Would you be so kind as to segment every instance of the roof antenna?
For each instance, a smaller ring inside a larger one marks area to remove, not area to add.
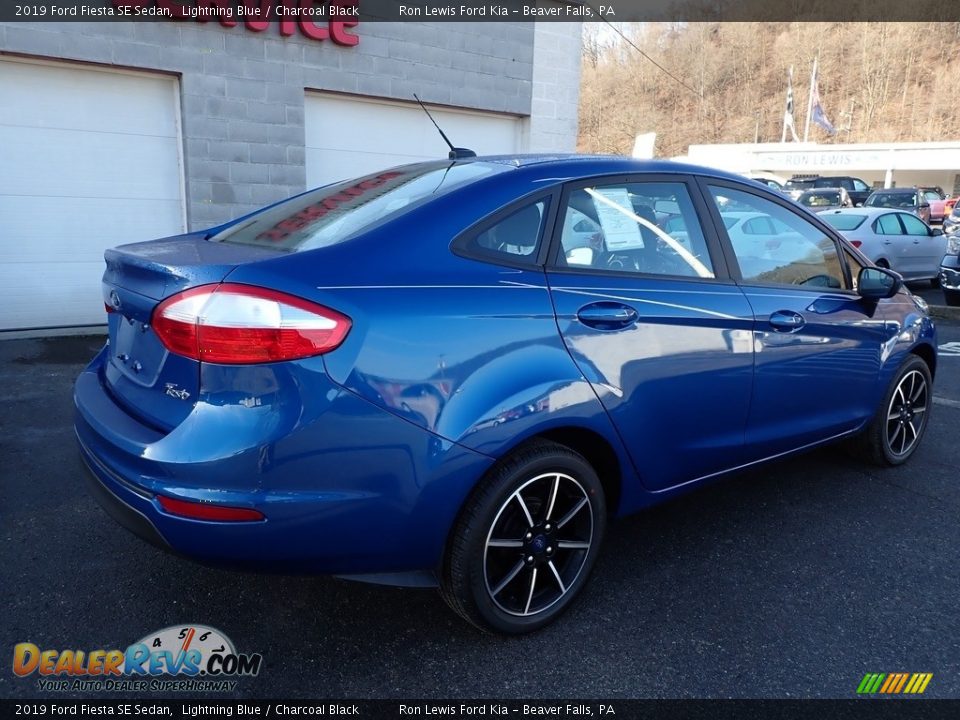
[[[414,92],[414,97],[420,106],[434,125],[450,149],[447,158],[453,160],[477,157],[476,152],[466,148],[459,148],[454,146],[434,119],[424,104]]]

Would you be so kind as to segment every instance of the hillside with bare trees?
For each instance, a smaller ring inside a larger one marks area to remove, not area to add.
[[[817,143],[960,140],[960,22],[944,23],[734,23],[622,24],[617,26],[637,48],[597,23],[585,27],[578,150],[585,152],[630,154],[637,133],[657,132],[656,154],[664,158],[685,154],[690,143],[780,142],[786,100],[788,69],[793,66],[794,115],[798,134],[803,137],[813,59],[819,55],[819,93],[823,108],[837,131],[833,136],[812,123],[809,138]]]

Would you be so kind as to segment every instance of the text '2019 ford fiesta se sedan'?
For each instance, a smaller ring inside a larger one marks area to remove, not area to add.
[[[542,627],[564,612],[586,583],[610,519],[634,512],[727,472],[844,437],[879,464],[902,464],[917,450],[928,421],[936,359],[936,331],[924,308],[892,272],[875,267],[822,220],[761,185],[706,168],[616,158],[527,156],[466,159],[409,165],[312,191],[211,230],[108,250],[103,286],[110,340],[75,383],[76,431],[95,494],[117,520],[153,542],[204,561],[268,569],[327,573],[398,584],[438,584],[449,604],[468,621],[488,630],[519,634]]]

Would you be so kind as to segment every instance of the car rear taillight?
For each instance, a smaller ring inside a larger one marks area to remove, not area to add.
[[[162,508],[170,514],[192,519],[227,522],[241,522],[260,521],[265,519],[264,515],[255,509],[234,507],[215,504],[180,500],[158,494],[157,499]]]
[[[228,364],[248,364],[292,360],[326,353],[338,347],[344,340],[351,327],[351,319],[326,307],[280,292],[248,285],[225,283],[194,288],[177,294],[163,301],[153,312],[152,326],[164,346],[171,352],[204,362]]]
[[[857,248],[860,248],[862,244],[862,241],[858,240],[854,240],[850,241],[853,246]]]

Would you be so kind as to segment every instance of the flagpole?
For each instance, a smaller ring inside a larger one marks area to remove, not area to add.
[[[809,90],[808,107],[806,118],[804,134],[804,142],[808,142],[809,129],[811,120],[813,104],[813,98],[818,64],[819,52],[814,61]]]
[[[787,123],[787,112],[789,109],[789,107],[784,111],[781,143],[786,143]],[[792,74],[792,67],[791,71],[788,75],[788,106],[789,106],[789,96],[791,91],[791,87],[790,74]]]

